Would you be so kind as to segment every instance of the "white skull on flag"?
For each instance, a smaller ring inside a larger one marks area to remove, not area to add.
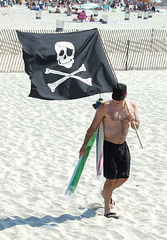
[[[74,58],[75,50],[74,46],[71,42],[61,41],[62,42],[57,42],[55,45],[55,50],[57,54],[57,57],[58,65],[62,66],[66,68],[71,68],[74,62]]]

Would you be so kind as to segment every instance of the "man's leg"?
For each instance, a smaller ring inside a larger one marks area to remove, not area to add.
[[[106,179],[106,181],[105,181],[103,189],[101,193],[104,199],[105,207],[104,214],[106,214],[110,212],[111,212],[111,207],[110,202],[112,194],[114,190],[115,189],[119,187],[125,182],[127,181],[127,179],[121,178],[119,179]]]
[[[127,178],[118,178],[120,179],[116,179],[112,188],[112,193],[113,191],[114,190],[119,187],[129,179]]]

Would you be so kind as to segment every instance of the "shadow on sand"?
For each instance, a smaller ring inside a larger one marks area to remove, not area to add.
[[[72,221],[76,221],[80,220],[84,218],[91,218],[95,216],[96,215],[96,211],[102,207],[96,207],[88,209],[85,212],[78,216],[76,216],[69,214],[64,214],[59,217],[53,217],[49,215],[48,215],[44,217],[40,218],[33,216],[26,219],[22,218],[18,216],[12,216],[5,219],[0,219],[0,231],[2,231],[8,228],[19,225],[26,225],[26,224],[32,227],[40,227],[44,225],[55,226],[69,220]]]

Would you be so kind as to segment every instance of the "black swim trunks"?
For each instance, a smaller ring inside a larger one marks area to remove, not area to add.
[[[122,144],[114,144],[110,142],[104,141],[104,158],[103,169],[104,177],[108,179],[129,178],[130,168],[130,152],[127,143],[125,142]]]

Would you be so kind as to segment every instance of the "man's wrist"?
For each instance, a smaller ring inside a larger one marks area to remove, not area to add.
[[[86,135],[92,135],[94,133],[92,132],[86,132]]]

